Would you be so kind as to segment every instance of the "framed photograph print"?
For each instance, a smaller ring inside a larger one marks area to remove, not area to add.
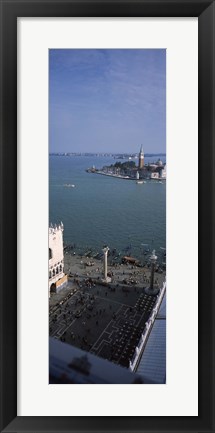
[[[87,431],[127,432],[170,431],[214,432],[214,297],[213,293],[214,277],[214,37],[215,1],[97,1],[38,1],[0,0],[1,10],[1,299],[1,432]]]

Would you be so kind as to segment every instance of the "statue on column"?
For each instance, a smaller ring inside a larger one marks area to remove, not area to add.
[[[110,247],[106,246],[101,250],[103,250],[104,256],[104,278],[101,280],[104,282],[111,282],[111,278],[107,276],[107,259],[109,248]]]
[[[159,288],[155,287],[154,286],[154,277],[155,267],[157,259],[157,256],[155,254],[155,250],[153,250],[152,253],[151,257],[150,255],[151,267],[150,284],[150,286],[145,289],[145,292],[150,295],[157,295],[158,291],[159,293]]]

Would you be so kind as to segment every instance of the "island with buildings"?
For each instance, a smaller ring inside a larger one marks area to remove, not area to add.
[[[145,164],[144,152],[143,151],[143,146],[141,146],[140,151],[138,157],[138,164],[137,166],[131,155],[128,159],[128,161],[122,162],[117,162],[108,166],[105,166],[100,169],[98,169],[94,166],[85,170],[89,173],[92,173],[109,176],[130,180],[136,180],[137,183],[142,183],[146,180],[156,180],[161,181],[166,179],[166,163],[163,163],[160,158],[155,162]]]

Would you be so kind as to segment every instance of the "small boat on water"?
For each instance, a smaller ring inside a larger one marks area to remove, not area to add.
[[[144,182],[145,181],[138,180],[137,179],[136,184],[143,184]]]
[[[73,184],[65,184],[62,186],[70,188],[74,188],[76,186]]]

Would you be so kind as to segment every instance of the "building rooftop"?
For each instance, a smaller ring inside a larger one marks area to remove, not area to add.
[[[145,376],[150,380],[150,379],[157,383],[163,384],[166,383],[166,294],[165,294],[151,332],[148,339],[145,349],[140,359],[139,364],[136,370],[138,374]]]
[[[58,341],[54,338],[50,338],[49,343],[49,384],[67,384],[71,383],[80,384],[136,384],[151,383],[151,381],[135,373],[131,373],[129,370],[116,365],[108,361],[91,354],[67,344]]]

